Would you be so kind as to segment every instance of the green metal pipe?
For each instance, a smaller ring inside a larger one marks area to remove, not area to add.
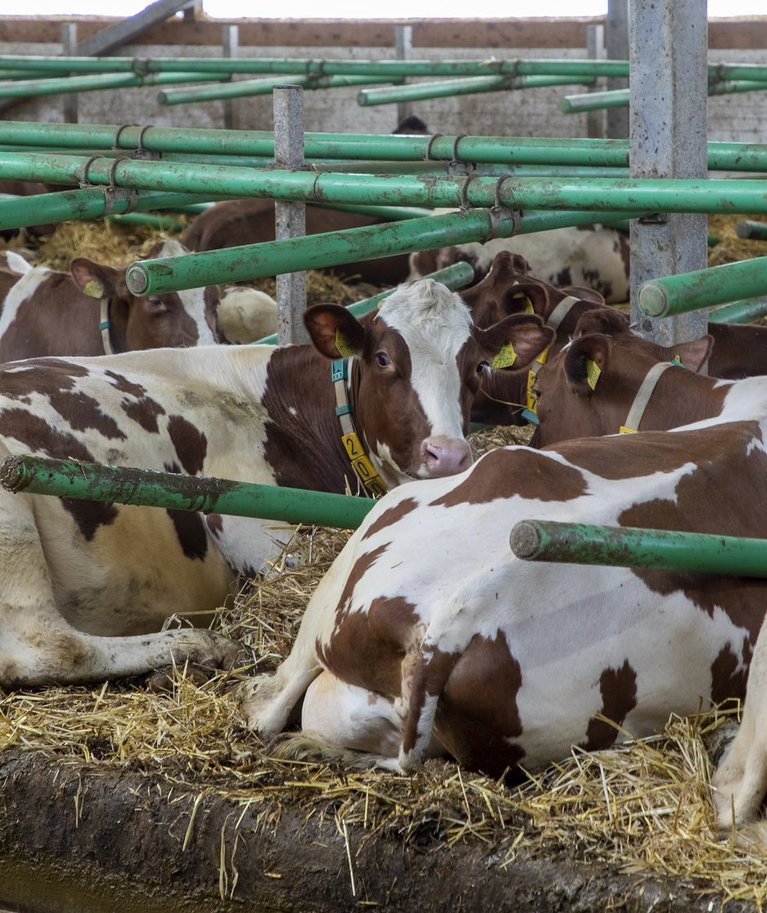
[[[475,279],[474,268],[466,262],[459,262],[447,267],[429,274],[424,278],[430,278],[444,285],[454,291],[469,285]],[[347,305],[346,309],[356,317],[361,317],[377,309],[380,303],[397,289],[393,288],[376,295]],[[256,340],[248,344],[255,345],[276,345],[279,341],[276,333]]]
[[[767,241],[767,223],[750,220],[741,220],[736,225],[736,233],[738,237],[746,239],[759,240]]]
[[[372,216],[393,221],[405,221],[410,219],[427,217],[432,215],[432,210],[420,207],[361,205],[329,203],[322,207],[334,210]]]
[[[21,97],[32,97],[56,94],[71,94],[92,91],[161,85],[187,82],[214,81],[220,78],[214,74],[184,73],[174,73],[148,74],[141,76],[126,74],[103,74],[79,76],[73,76],[0,83],[0,98]]]
[[[137,225],[149,227],[162,231],[177,233],[183,230],[185,224],[172,216],[164,215],[155,215],[147,213],[131,212],[108,217],[111,221],[118,224],[133,225]]]
[[[509,177],[505,181],[483,176],[457,177],[431,177],[321,173],[278,170],[262,171],[246,168],[131,160],[87,159],[72,156],[0,153],[0,177],[58,182],[103,184],[138,189],[146,189],[227,196],[267,196],[276,199],[321,203],[331,202],[456,208],[463,205],[482,207],[500,205],[516,209],[590,210],[600,212],[629,211],[629,217],[638,212],[767,213],[767,196],[764,181],[728,179],[697,180],[683,179],[546,179]]]
[[[141,212],[157,209],[170,209],[199,200],[201,196],[183,193],[148,191],[128,191],[118,188],[112,193],[106,195],[104,187],[87,187],[82,189],[0,199],[0,230],[63,221],[97,219],[112,215],[121,215],[133,210]],[[214,199],[223,199],[220,195]]]
[[[701,270],[678,274],[648,281],[639,287],[638,304],[642,312],[652,318],[662,318],[714,305],[767,295],[767,256],[717,266]]]
[[[630,92],[627,88],[600,92],[570,95],[560,100],[560,110],[564,113],[578,113],[617,107],[628,107],[630,103]],[[713,82],[708,86],[708,96],[721,95],[767,90],[767,82],[750,80],[741,80],[737,81]]]
[[[382,83],[381,77],[353,76],[330,76],[322,77],[297,75],[287,78],[282,76],[253,80],[242,80],[214,86],[209,86],[181,91],[162,91],[158,93],[157,98],[160,104],[169,105],[185,104],[216,100],[265,95],[271,95],[275,86],[288,84],[301,86],[306,91],[326,89],[354,87],[360,85]]]
[[[299,489],[264,485],[207,477],[198,477],[69,460],[57,460],[25,455],[12,455],[0,463],[0,485],[10,492],[59,496],[71,499],[138,505],[277,520],[292,523],[355,529],[376,502],[370,499]]]
[[[594,84],[595,77],[541,76],[484,76],[442,81],[430,83],[418,83],[399,86],[365,90],[358,93],[357,99],[359,106],[372,106],[419,100],[531,88],[571,85],[575,82],[579,84]]]
[[[761,318],[767,315],[767,298],[757,298],[741,301],[736,301],[710,311],[708,315],[708,323],[744,324]]]
[[[468,211],[295,238],[190,254],[178,257],[137,261],[126,269],[126,284],[133,294],[142,296],[218,284],[228,284],[308,269],[324,268],[355,261],[362,256],[374,258],[472,241],[483,241],[493,237],[508,237],[513,234],[539,231],[562,226],[593,222],[594,212],[531,213],[522,217],[497,218],[487,209],[474,209]]]
[[[308,160],[337,159],[423,162],[425,158],[435,161],[461,160],[478,164],[517,164],[569,166],[629,167],[628,141],[620,140],[442,135],[438,136],[307,133],[305,137],[305,156]],[[274,157],[273,132],[149,127],[126,127],[95,125],[43,124],[21,121],[4,121],[0,134],[4,144],[22,145],[26,154],[33,145],[70,148],[134,150],[141,146],[146,152],[219,154]],[[710,170],[749,171],[767,171],[767,144],[708,143],[708,166]]]
[[[515,524],[510,535],[510,547],[515,556],[525,560],[628,567],[644,567],[750,577],[767,577],[767,540],[761,539],[628,527],[617,527],[535,520],[522,520]]]

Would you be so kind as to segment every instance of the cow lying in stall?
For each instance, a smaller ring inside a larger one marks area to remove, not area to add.
[[[743,695],[752,654],[767,607],[767,580],[658,570],[521,562],[509,549],[509,533],[516,522],[527,518],[767,537],[767,519],[758,502],[767,481],[767,377],[725,382],[674,367],[661,374],[640,426],[663,427],[682,418],[697,423],[672,430],[563,441],[543,451],[513,446],[492,451],[459,476],[399,487],[376,505],[321,581],[305,612],[294,647],[273,676],[260,675],[242,688],[242,704],[248,723],[266,738],[280,733],[303,698],[298,748],[408,772],[429,755],[447,753],[463,764],[495,777],[543,765],[568,755],[573,744],[592,751],[660,730],[671,713],[693,713],[709,703]],[[658,347],[616,327],[615,337],[603,332],[611,317],[597,313],[584,318],[581,337],[539,371],[541,428],[556,415],[578,412],[571,424],[591,433],[611,432],[622,426],[647,372],[657,364]],[[755,814],[767,783],[767,754],[760,726],[767,647],[764,634],[758,640],[744,726],[714,780],[721,826],[730,824],[730,793],[735,795],[736,820]],[[703,353],[712,345],[708,337],[697,344]]]
[[[0,320],[0,361],[51,355],[97,355],[160,347],[185,347],[224,341],[217,322],[219,299],[218,286],[147,297],[132,296],[125,283],[125,268],[117,269],[82,257],[72,260],[70,273],[42,267],[32,268],[9,290]],[[153,248],[147,256],[164,258],[182,255],[186,249],[175,240],[166,240]]]
[[[484,242],[473,242],[436,249],[415,252],[410,255],[410,270],[408,278],[412,280],[461,261],[466,261],[474,267],[477,279],[483,279],[491,268],[497,255],[502,252],[519,255],[529,263],[529,273],[554,286],[582,286],[599,292],[607,303],[619,303],[627,301],[629,296],[629,251],[628,234],[624,231],[599,225],[584,225],[556,229]]]
[[[315,347],[205,347],[140,351],[96,358],[32,359],[0,367],[0,427],[2,454],[26,453],[342,493],[357,488],[336,407],[344,402],[378,486],[456,473],[471,463],[470,448],[464,437],[471,400],[494,355],[508,366],[515,356],[523,368],[552,338],[536,316],[511,317],[491,329],[477,331],[461,298],[430,279],[396,291],[364,326],[342,307],[322,304],[309,309],[305,319]],[[159,630],[169,615],[193,613],[193,620],[223,604],[238,573],[253,574],[290,533],[264,521],[0,492],[0,687],[100,680],[145,672],[176,659],[216,665],[232,657],[232,642],[204,629]]]

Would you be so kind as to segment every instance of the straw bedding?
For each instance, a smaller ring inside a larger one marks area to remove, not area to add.
[[[522,786],[512,787],[472,774],[449,762],[431,761],[411,777],[280,758],[278,746],[266,746],[242,725],[232,694],[233,686],[252,670],[242,669],[203,681],[187,670],[176,669],[169,690],[151,691],[143,681],[0,694],[0,752],[40,752],[58,762],[75,759],[93,769],[132,771],[193,790],[199,796],[217,794],[247,809],[258,805],[258,826],[268,833],[289,811],[308,820],[333,821],[344,835],[354,828],[364,843],[388,836],[439,854],[457,847],[477,847],[501,867],[512,866],[519,857],[579,861],[616,872],[668,879],[719,906],[724,901],[743,901],[760,910],[767,906],[766,850],[715,834],[708,784],[718,746],[737,715],[737,707],[722,708],[687,719],[671,719],[663,733],[613,750],[590,754],[579,751],[543,772],[533,772]],[[261,668],[271,668],[287,653],[310,594],[349,535],[338,530],[301,529],[285,552],[303,561],[278,561],[263,582],[246,582],[233,604],[221,608],[213,626],[251,645]],[[519,429],[494,429],[472,437],[475,452],[526,439]],[[97,243],[99,258],[107,259],[103,232]],[[51,240],[44,245],[46,259],[56,259]],[[82,236],[76,237],[77,251],[85,254]],[[608,906],[620,909],[622,898],[614,897]],[[66,226],[75,233],[89,226]]]

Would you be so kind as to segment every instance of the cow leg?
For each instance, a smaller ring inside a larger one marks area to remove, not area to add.
[[[741,725],[736,736],[729,746],[712,779],[713,793],[719,827],[725,830],[755,820],[767,790],[767,631],[763,625],[758,637],[749,673],[747,695],[743,709]]]

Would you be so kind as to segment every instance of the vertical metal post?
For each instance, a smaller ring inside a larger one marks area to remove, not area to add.
[[[407,26],[397,25],[395,28],[395,55],[397,60],[409,60],[412,56],[412,26]],[[412,103],[405,101],[397,102],[397,112],[398,124],[412,113]]]
[[[599,60],[605,57],[604,37],[605,31],[603,25],[590,25],[587,30],[587,55],[590,60]],[[587,118],[587,137],[592,138],[604,138],[606,134],[605,109],[588,111]],[[601,80],[589,88],[589,91],[598,91],[602,89]]]
[[[235,24],[228,24],[223,26],[222,43],[223,56],[226,58],[237,58],[239,55],[239,27]],[[234,99],[223,99],[224,113],[224,129],[237,129],[237,123],[235,103]]]
[[[665,178],[705,178],[707,174],[707,0],[655,0],[651,3],[633,2],[630,12],[630,164],[632,177]],[[637,294],[639,286],[649,279],[705,268],[707,255],[707,220],[705,215],[673,213],[631,222],[631,320],[638,321],[643,335],[662,345],[668,345],[698,337],[706,332],[707,320],[705,312],[692,312],[656,322],[644,317],[638,309]]]
[[[274,87],[273,94],[275,150],[275,164],[282,168],[301,169],[304,165],[304,125],[303,90],[300,86],[285,85]],[[276,286],[278,313],[278,345],[307,343],[309,339],[302,317],[306,304],[306,272],[297,272],[277,275]],[[279,240],[305,235],[305,204],[298,202],[275,202],[275,238]]]
[[[615,60],[629,60],[629,0],[608,0],[608,9],[605,27],[605,46],[607,59]],[[606,114],[607,130],[607,138],[626,139],[629,134],[629,108],[622,107],[608,109]],[[607,90],[623,89],[628,88],[628,80],[611,76],[606,82]]]
[[[64,56],[72,56],[76,54],[77,42],[77,23],[63,23],[61,29],[62,52]],[[64,94],[63,101],[63,118],[64,122],[74,124],[78,123],[78,97],[77,93]]]

